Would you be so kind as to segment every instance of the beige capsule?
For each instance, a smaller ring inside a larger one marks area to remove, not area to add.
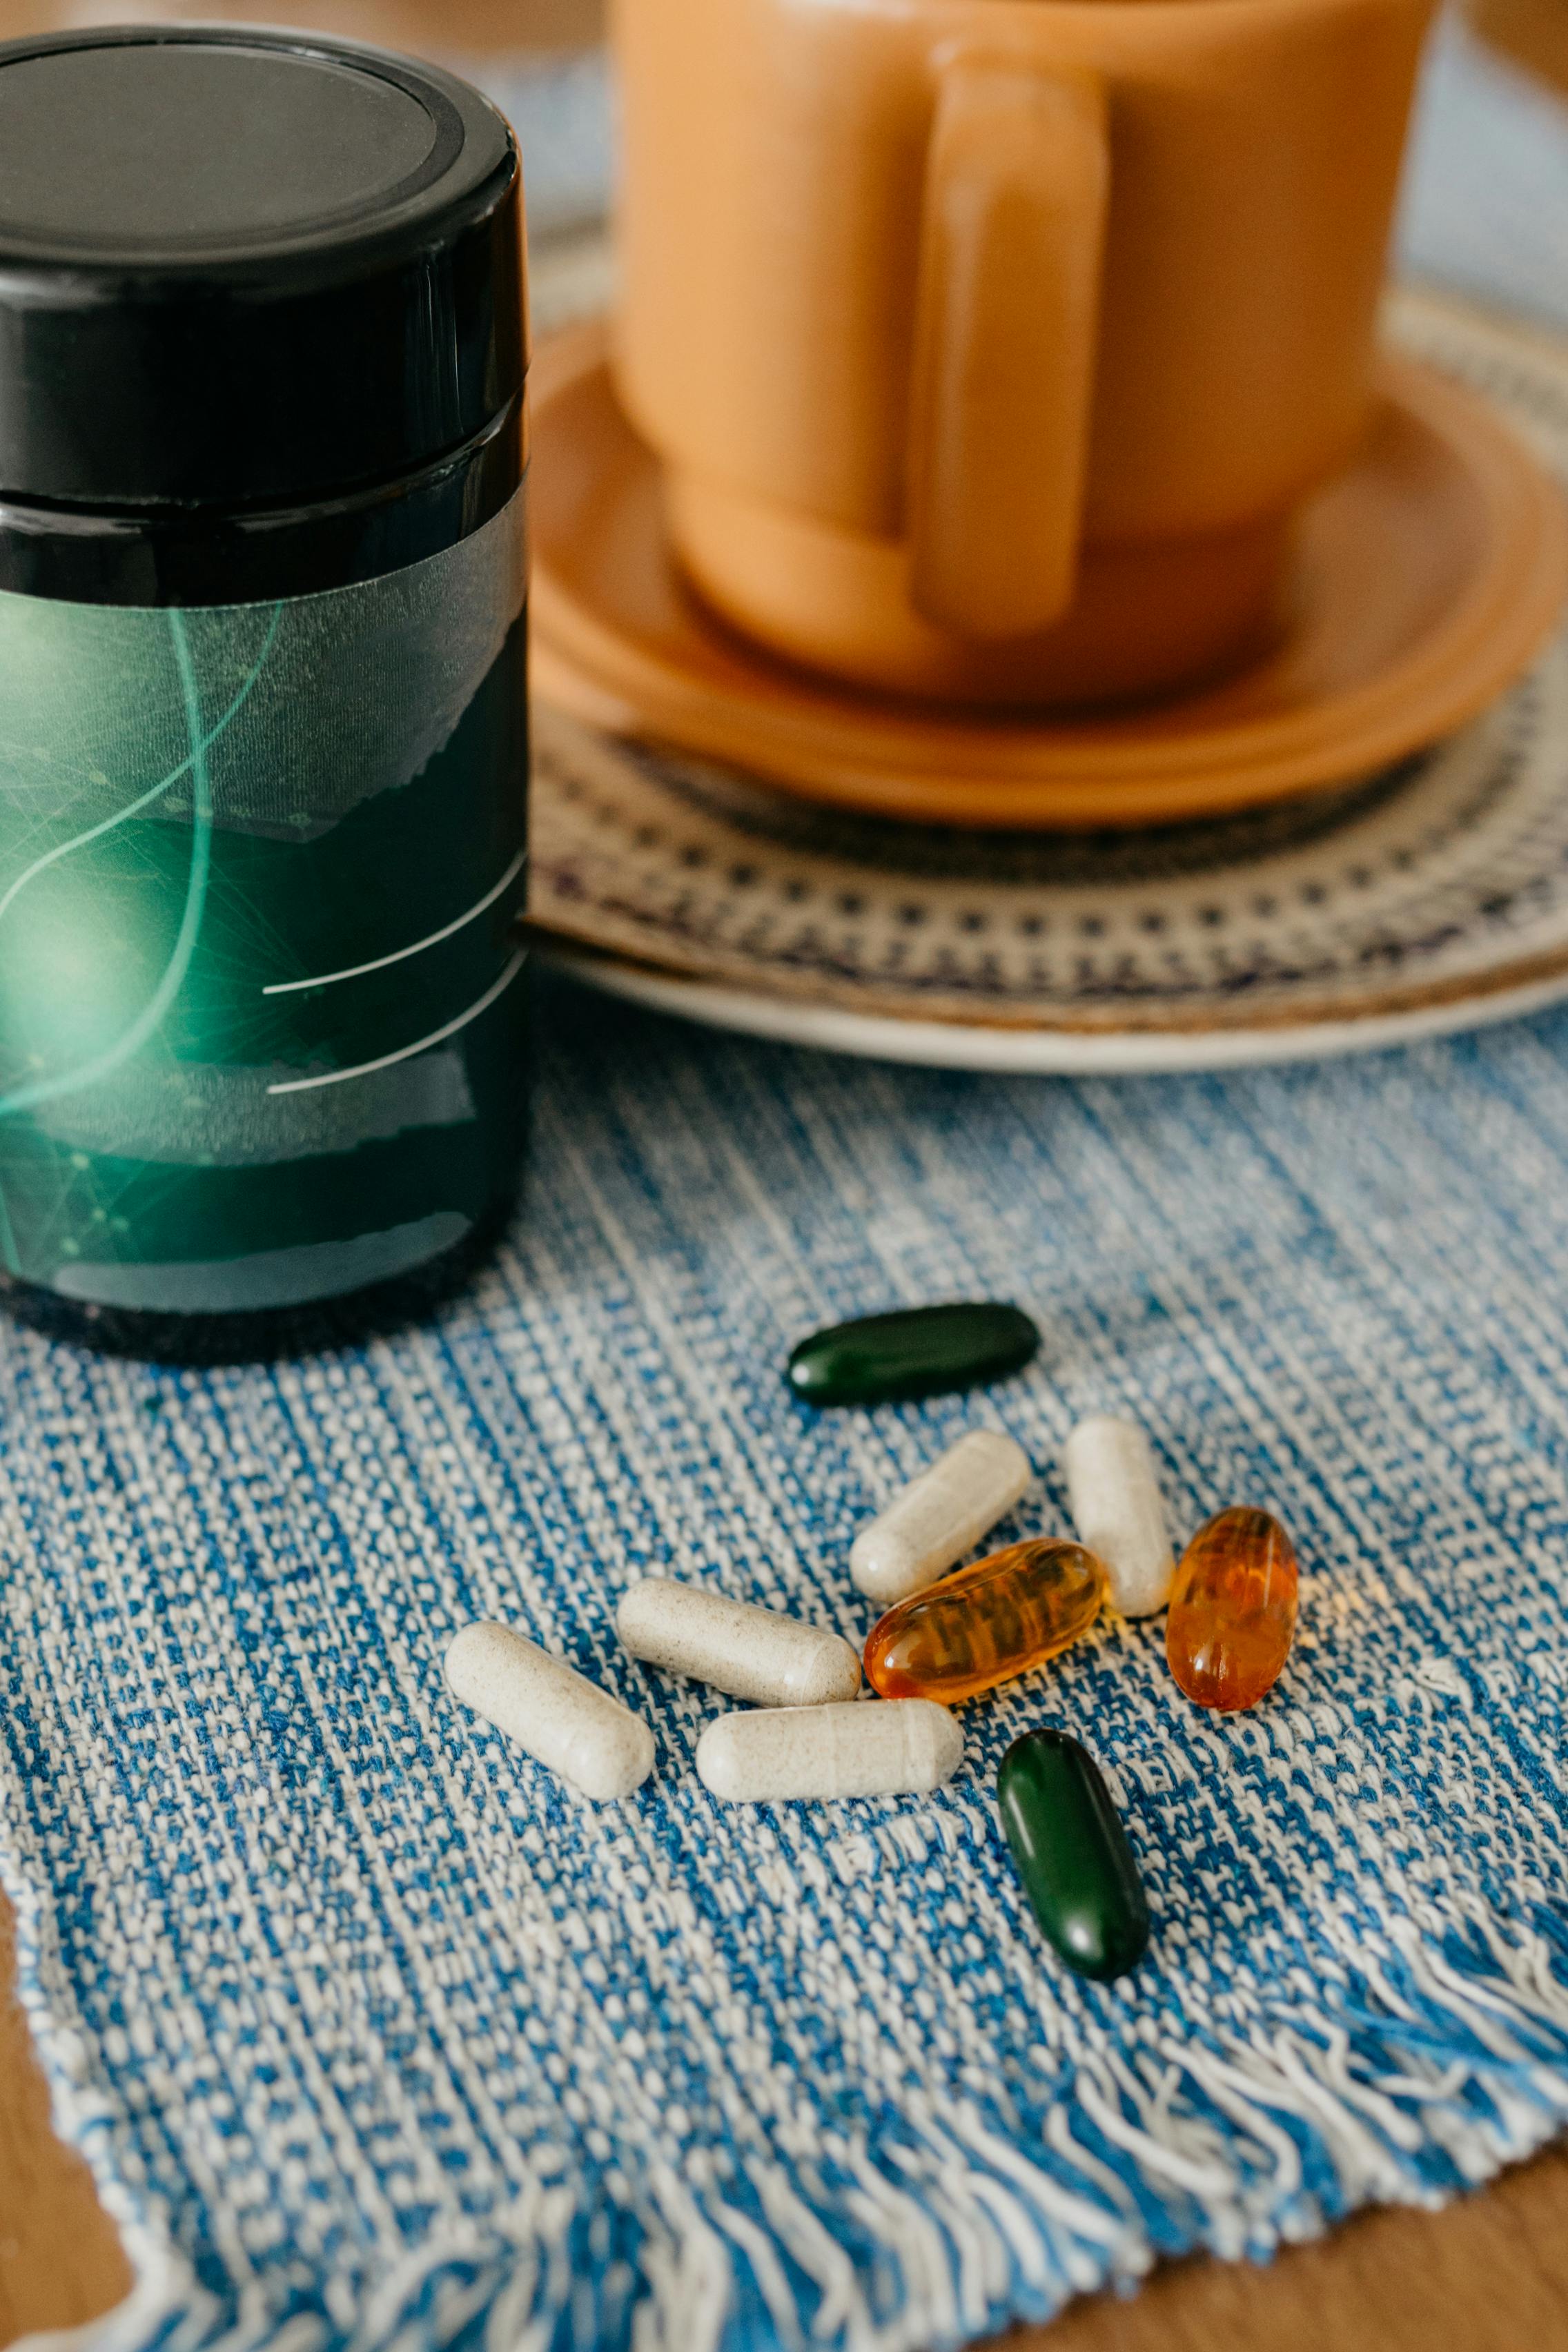
[[[628,1587],[618,1606],[616,1622],[621,1640],[633,1656],[664,1670],[697,1679],[730,1695],[761,1706],[788,1707],[852,1699],[861,1685],[860,1661],[852,1645],[830,1630],[679,1580],[647,1578]]]
[[[930,1791],[950,1778],[963,1757],[963,1736],[958,1722],[946,1709],[930,1701],[917,1699],[732,1713],[708,1726],[699,1740],[695,1757],[699,1776],[713,1794],[731,1803],[901,1795]]]
[[[1110,1605],[1125,1617],[1152,1614],[1167,1605],[1175,1565],[1154,1464],[1146,1435],[1136,1423],[1107,1415],[1093,1415],[1079,1423],[1067,1442],[1065,1463],[1072,1518],[1080,1542],[1101,1559],[1107,1569]]]
[[[904,1487],[855,1539],[849,1554],[851,1575],[858,1589],[884,1608],[904,1599],[942,1577],[1024,1496],[1032,1476],[1028,1457],[1012,1437],[990,1429],[972,1429]]]
[[[446,1677],[452,1694],[593,1801],[606,1801],[628,1796],[647,1780],[655,1760],[655,1740],[648,1726],[607,1693],[526,1638],[494,1622],[479,1622],[461,1630],[446,1654]]]

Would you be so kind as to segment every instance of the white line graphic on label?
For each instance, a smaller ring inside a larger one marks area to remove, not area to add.
[[[284,1095],[345,1082],[395,1065],[448,1039],[474,1021],[502,994],[526,961],[526,950],[517,950],[497,981],[471,1005],[446,1024],[408,1045],[366,1063],[333,1072],[270,1085],[267,1090],[268,1096]]]
[[[524,866],[527,852],[521,850],[496,884],[470,908],[441,929],[407,946],[374,960],[326,974],[263,986],[262,994],[268,996],[329,985],[373,972],[414,956],[447,940],[473,921],[499,898]]]

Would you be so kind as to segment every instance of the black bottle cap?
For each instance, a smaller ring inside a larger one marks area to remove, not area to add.
[[[506,121],[475,89],[439,70],[346,43],[262,30],[161,25],[43,37],[0,45],[0,502],[149,510],[292,506],[421,472],[500,432],[520,409],[525,362],[519,162]]]

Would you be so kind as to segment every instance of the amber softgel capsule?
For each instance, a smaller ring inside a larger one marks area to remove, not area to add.
[[[1014,1678],[1065,1650],[1092,1625],[1106,1596],[1107,1580],[1103,1564],[1083,1546],[1061,1538],[1015,1543],[960,1570],[889,1611],[870,1632],[863,1656],[867,1679],[884,1698],[923,1697],[950,1706]]]
[[[1181,1559],[1173,1588],[1166,1629],[1166,1653],[1171,1670],[1183,1693],[1200,1706],[1225,1712],[1250,1707],[1268,1693],[1286,1664],[1293,1640],[1298,1605],[1298,1569],[1291,1540],[1281,1524],[1265,1510],[1237,1506],[1222,1511],[1197,1531]]]

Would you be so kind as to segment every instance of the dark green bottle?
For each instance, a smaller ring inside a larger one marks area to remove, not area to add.
[[[1148,1907],[1129,1841],[1095,1760],[1080,1744],[1060,1730],[1043,1728],[1024,1735],[1009,1747],[997,1770],[998,1802],[1005,1832],[1016,1869],[1042,1931],[1066,1965],[1079,1974],[1107,1982],[1131,1971],[1144,1954],[1151,1932]]]
[[[0,50],[0,1305],[74,1339],[163,1356],[238,1356],[325,1343],[427,1303],[487,1246],[516,1195],[528,1097],[527,963],[518,931],[527,874],[525,367],[520,161],[507,122],[479,93],[437,68],[280,31],[163,26],[40,35]]]
[[[1016,1306],[999,1301],[949,1303],[866,1317],[817,1332],[797,1345],[789,1358],[786,1378],[793,1391],[805,1402],[819,1406],[869,1405],[952,1391],[1005,1378],[1027,1364],[1038,1349],[1041,1335],[1033,1321]]]

